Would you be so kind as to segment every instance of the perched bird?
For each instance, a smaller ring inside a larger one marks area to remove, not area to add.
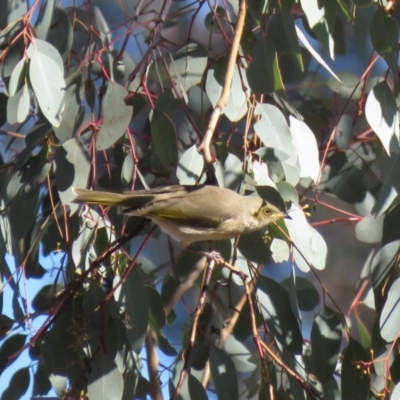
[[[73,188],[76,197],[73,201],[79,203],[112,206],[122,206],[125,214],[136,216],[143,216],[149,218],[165,232],[186,247],[195,242],[231,238],[241,234],[259,230],[280,219],[286,217],[286,214],[262,198],[250,196],[242,196],[229,189],[206,185],[188,186],[175,185],[146,190],[142,190],[120,194],[102,191],[94,191],[78,187]]]

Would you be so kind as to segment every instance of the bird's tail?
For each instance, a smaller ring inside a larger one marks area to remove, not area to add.
[[[135,194],[135,192],[125,193],[117,193],[101,191],[94,191],[79,187],[73,187],[72,190],[76,197],[72,200],[77,203],[82,203],[95,205],[114,206],[120,206],[129,208],[133,209],[141,207],[153,199],[155,195],[149,194]]]

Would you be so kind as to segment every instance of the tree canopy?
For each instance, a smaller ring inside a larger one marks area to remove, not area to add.
[[[400,156],[398,52],[400,12],[392,0],[327,0],[131,1],[4,0],[0,2],[0,156],[0,373],[7,377],[1,399],[42,398],[55,394],[61,398],[118,399],[320,399],[400,399],[400,358],[399,354]],[[287,210],[291,218],[273,224],[266,230],[211,243],[221,257],[206,256],[196,248],[183,249],[146,218],[125,216],[118,207],[94,207],[73,203],[75,186],[118,192],[174,185],[206,184],[229,188],[243,195],[258,196]]]

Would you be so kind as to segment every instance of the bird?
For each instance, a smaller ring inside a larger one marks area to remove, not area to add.
[[[72,187],[75,197],[72,202],[92,205],[119,206],[123,207],[123,212],[128,215],[145,217],[150,219],[166,233],[179,242],[185,248],[195,242],[217,240],[235,237],[242,234],[256,231],[264,228],[280,219],[287,217],[287,214],[274,205],[259,197],[253,196],[243,196],[229,189],[208,185],[172,185],[146,190],[140,190],[122,193],[92,190],[80,187]]]

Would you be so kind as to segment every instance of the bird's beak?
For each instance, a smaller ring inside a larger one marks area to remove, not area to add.
[[[283,218],[285,219],[292,220],[291,216],[289,214],[285,214],[285,216]]]

